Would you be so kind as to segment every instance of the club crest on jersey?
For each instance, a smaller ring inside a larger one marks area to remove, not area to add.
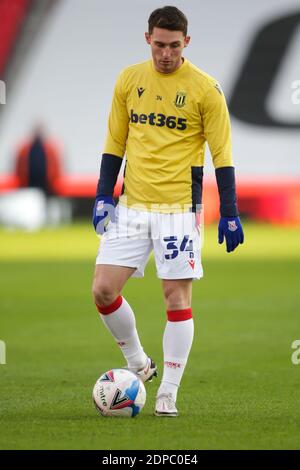
[[[234,220],[232,221],[228,221],[228,229],[231,231],[236,231],[238,227],[237,226],[235,221]]]
[[[174,103],[176,107],[181,108],[186,105],[186,93],[182,91],[178,91],[176,95]]]

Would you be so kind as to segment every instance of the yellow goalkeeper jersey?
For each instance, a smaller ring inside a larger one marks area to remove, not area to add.
[[[165,74],[158,72],[154,67],[152,60],[130,66],[121,72],[116,83],[109,119],[104,152],[122,157],[126,154],[126,166],[124,178],[124,192],[120,199],[121,204],[166,212],[176,212],[180,206],[186,208],[192,205],[192,168],[204,166],[205,143],[208,142],[215,168],[233,166],[231,144],[230,120],[225,98],[216,80],[195,66],[185,58],[182,65],[173,73]]]

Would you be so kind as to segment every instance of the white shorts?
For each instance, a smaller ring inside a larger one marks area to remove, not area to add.
[[[116,223],[109,222],[106,232],[102,235],[96,264],[104,264],[137,268],[132,277],[143,277],[144,272],[150,253],[154,250],[155,259],[158,277],[162,279],[200,279],[203,275],[201,260],[201,242],[200,231],[196,228],[195,214],[190,212],[167,214],[155,212],[141,211],[125,207],[119,204],[116,208]]]

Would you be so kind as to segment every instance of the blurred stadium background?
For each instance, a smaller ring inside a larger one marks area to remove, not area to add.
[[[143,38],[149,13],[155,6],[164,5],[160,0],[156,2],[131,0],[129,4],[116,0],[104,5],[100,0],[89,0],[88,4],[80,0],[0,0],[1,25],[0,36],[0,76],[6,87],[6,101],[0,107],[0,196],[15,188],[28,185],[37,186],[20,162],[25,159],[35,134],[42,133],[48,159],[48,188],[52,195],[64,200],[63,215],[69,218],[88,214],[94,196],[105,129],[115,79],[120,70],[128,64],[148,59],[149,50]],[[300,224],[300,167],[299,158],[300,136],[300,59],[299,2],[290,0],[252,1],[250,9],[237,0],[215,3],[191,1],[176,3],[188,14],[192,43],[185,52],[189,59],[219,80],[227,98],[232,118],[234,158],[238,176],[239,205],[241,213],[251,219],[267,222]],[[218,219],[218,201],[209,154],[207,160],[204,200],[207,224]]]
[[[183,386],[186,391],[179,404],[183,416],[175,423],[153,423],[152,410],[155,390],[150,388],[145,410],[135,423],[100,422],[92,408],[90,396],[93,383],[104,370],[121,364],[120,352],[114,350],[107,332],[99,325],[89,292],[98,242],[91,225],[91,216],[108,113],[116,75],[126,65],[148,59],[150,51],[143,38],[150,12],[168,1],[114,0],[0,0],[0,337],[7,345],[7,364],[0,364],[0,407],[1,429],[0,448],[93,448],[104,449],[273,448],[299,448],[299,367],[291,363],[291,343],[300,337],[299,266],[300,250],[300,8],[297,0],[252,0],[251,4],[235,0],[208,2],[189,0],[172,2],[187,14],[192,41],[185,54],[192,62],[218,79],[227,97],[231,118],[240,213],[245,225],[246,244],[229,257],[217,243],[218,198],[210,156],[207,150],[204,190],[205,222],[206,226],[203,259],[206,276],[194,289],[194,308],[198,330],[190,363]],[[164,325],[164,308],[154,266],[151,261],[144,281],[131,280],[124,293],[135,308],[144,344],[162,366],[161,337]],[[115,192],[117,197],[122,178],[121,174]]]

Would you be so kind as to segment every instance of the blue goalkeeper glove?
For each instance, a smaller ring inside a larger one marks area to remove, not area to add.
[[[227,252],[231,252],[240,244],[244,243],[244,235],[241,223],[239,217],[221,217],[218,228],[218,240],[220,244],[222,244],[225,236],[226,242]]]
[[[93,212],[93,223],[95,230],[97,234],[102,234],[107,231],[107,226],[110,221],[115,222],[115,205],[114,200],[112,196],[97,196],[95,202]]]

